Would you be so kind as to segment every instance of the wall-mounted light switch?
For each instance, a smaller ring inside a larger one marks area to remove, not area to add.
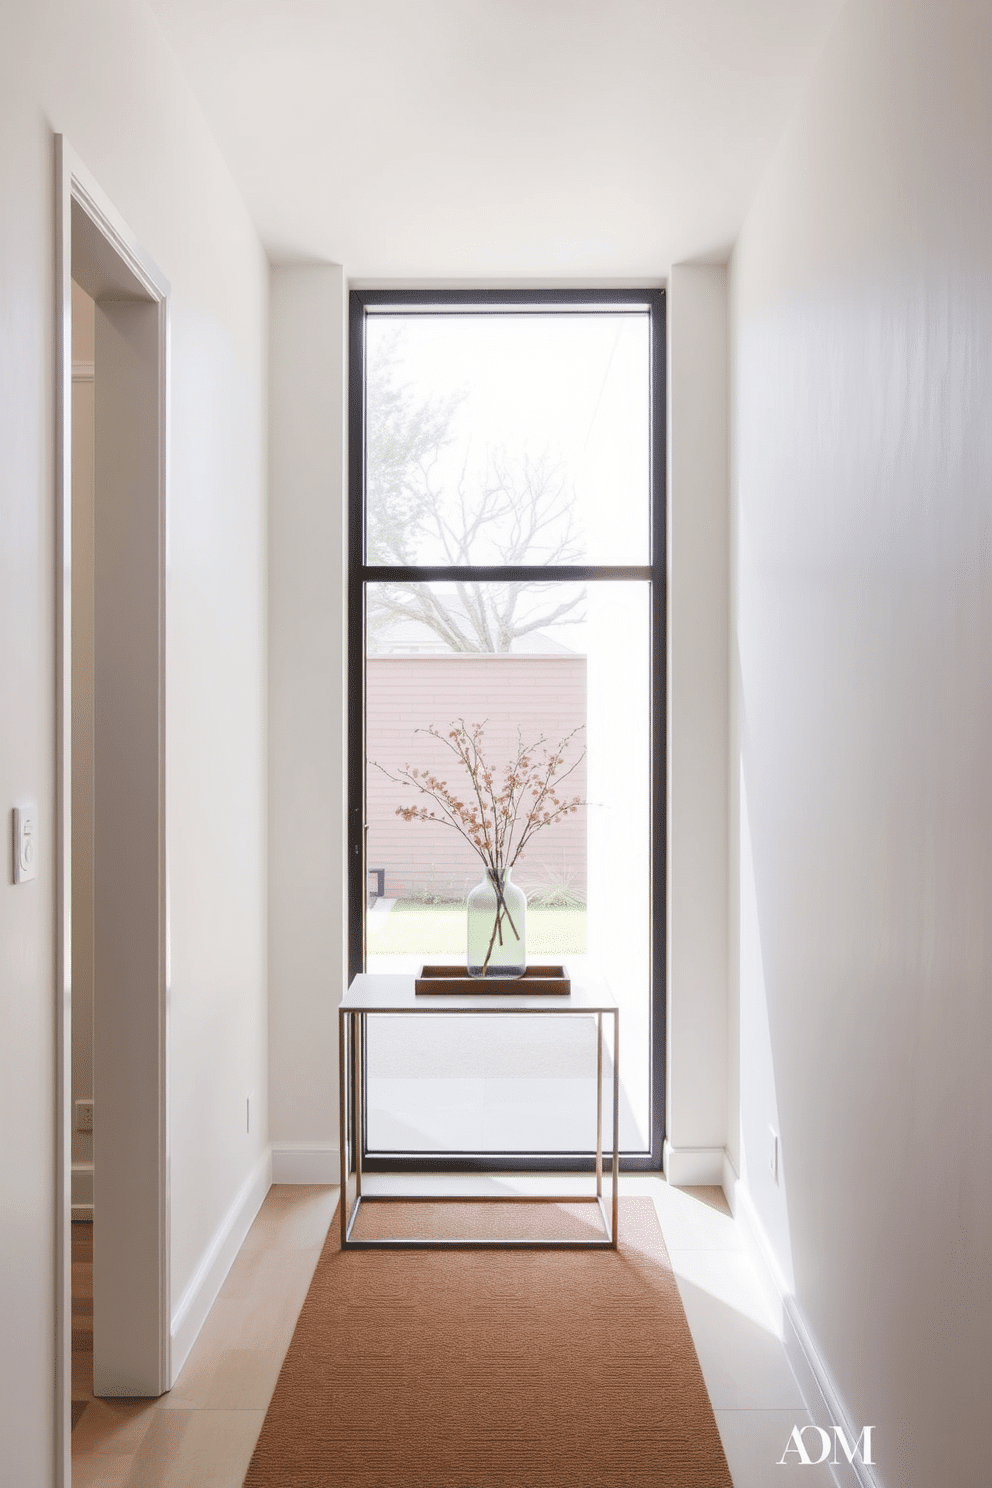
[[[37,810],[32,804],[14,808],[13,817],[13,875],[15,884],[35,879],[37,874]]]

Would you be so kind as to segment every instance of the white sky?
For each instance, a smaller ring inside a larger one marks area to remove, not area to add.
[[[370,360],[384,339],[403,326],[396,380],[409,386],[414,399],[466,393],[454,419],[455,445],[445,457],[444,476],[453,481],[468,456],[470,472],[484,469],[487,450],[503,448],[511,459],[545,453],[562,461],[569,484],[576,489],[576,512],[586,541],[579,562],[643,564],[649,561],[649,350],[647,313],[637,311],[624,313],[385,314],[370,316],[366,322]],[[435,553],[424,553],[422,562],[440,561]]]

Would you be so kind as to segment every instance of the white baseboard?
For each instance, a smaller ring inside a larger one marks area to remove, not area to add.
[[[271,1184],[271,1152],[266,1148],[224,1217],[173,1314],[171,1326],[171,1389],[183,1366]]]
[[[339,1149],[325,1144],[298,1142],[283,1142],[272,1145],[272,1182],[278,1184],[307,1185],[338,1185],[340,1178],[340,1158]]]
[[[852,1446],[860,1437],[861,1428],[854,1427],[828,1369],[814,1342],[799,1306],[787,1285],[745,1183],[738,1178],[733,1186],[733,1199],[728,1192],[728,1201],[749,1248],[759,1276],[780,1321],[784,1345],[802,1396],[815,1424],[839,1428]],[[839,1461],[830,1465],[838,1488],[881,1488],[878,1478],[857,1452],[853,1463],[849,1463],[842,1452],[838,1452]]]
[[[736,1215],[735,1205],[736,1201],[736,1192],[739,1176],[728,1152],[724,1149],[722,1157],[722,1169],[721,1186],[732,1214]]]
[[[93,1222],[93,1202],[94,1166],[92,1162],[73,1162],[71,1166],[71,1221]]]
[[[676,1147],[665,1139],[663,1153],[663,1168],[668,1183],[674,1187],[707,1186],[721,1186],[723,1182],[725,1150],[721,1147]]]

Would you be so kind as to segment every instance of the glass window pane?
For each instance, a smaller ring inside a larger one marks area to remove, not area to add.
[[[367,562],[372,565],[641,564],[649,562],[649,316],[644,310],[622,312],[465,314],[382,313],[366,317],[366,442]]]
[[[530,964],[560,960],[577,971],[589,956],[621,1004],[622,1059],[621,1144],[628,1151],[646,1150],[649,1130],[650,740],[649,585],[641,582],[519,586],[511,607],[516,631],[504,649],[463,649],[466,616],[508,612],[505,585],[367,584],[368,648],[366,659],[366,834],[371,904],[366,914],[368,970],[412,973],[428,960],[465,964],[466,894],[484,875],[482,859],[452,826],[397,815],[423,800],[410,777],[415,769],[467,788],[471,783],[445,741],[451,725],[482,726],[487,760],[499,772],[522,743],[569,741],[562,752],[570,773],[560,793],[588,803],[536,834],[512,872],[528,895],[527,959]],[[369,1145],[371,1150],[590,1151],[595,1138],[595,1037],[582,1019],[451,1018],[450,1039],[431,1018],[418,1033],[411,1020],[373,1019],[369,1032]]]

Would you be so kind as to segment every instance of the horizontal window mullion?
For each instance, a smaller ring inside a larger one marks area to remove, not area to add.
[[[447,583],[468,582],[493,583],[552,583],[611,581],[650,581],[657,578],[659,570],[651,565],[548,565],[396,566],[361,566],[361,579],[367,583]]]

